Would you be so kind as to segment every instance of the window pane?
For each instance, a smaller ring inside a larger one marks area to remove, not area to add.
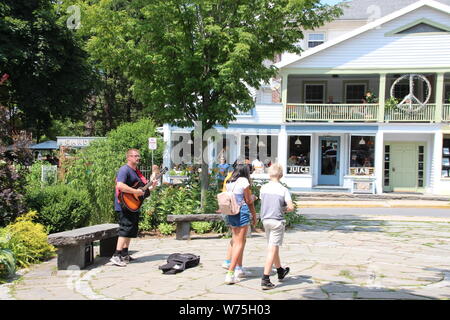
[[[308,84],[306,85],[305,86],[305,102],[308,103],[323,103],[324,99],[324,85],[319,84],[315,85]]]
[[[311,136],[288,136],[288,148],[287,171],[288,174],[310,174],[310,156]]]
[[[322,33],[311,33],[313,34],[309,34],[309,40],[312,41],[324,41],[325,35]]]
[[[309,41],[308,44],[308,48],[312,48],[317,46],[323,43],[322,41]]]
[[[349,84],[347,85],[346,86],[346,102],[349,103],[360,103],[364,97],[365,92],[367,87],[363,84]]]
[[[351,139],[350,167],[354,168],[367,167],[374,167],[375,140],[375,137],[371,136],[352,136]],[[386,170],[388,167],[388,163],[385,164],[387,165]]]

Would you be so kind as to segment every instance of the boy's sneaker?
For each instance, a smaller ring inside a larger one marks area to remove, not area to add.
[[[271,279],[265,280],[267,279],[262,279],[261,282],[261,286],[263,290],[269,290],[274,288],[276,286],[269,280]]]
[[[281,281],[285,278],[288,273],[289,273],[290,269],[291,268],[287,267],[285,268],[280,272],[277,271],[278,275],[278,280]]]
[[[228,270],[230,265],[230,263],[226,261],[225,260],[222,264],[222,266],[223,268]]]
[[[227,273],[225,279],[224,283],[229,285],[232,284],[239,282],[238,276],[237,278],[234,272],[232,275],[231,273]]]
[[[242,278],[249,277],[253,274],[252,273],[248,271],[243,268],[236,268],[235,271],[235,276],[238,278]]]
[[[110,260],[114,265],[122,267],[126,267],[127,266],[126,262],[122,260],[120,256],[113,256]]]

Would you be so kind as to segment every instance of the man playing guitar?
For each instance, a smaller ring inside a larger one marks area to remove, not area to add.
[[[137,182],[141,181],[145,184],[148,183],[137,168],[140,161],[140,154],[138,149],[129,149],[126,154],[127,164],[121,167],[117,173],[115,199],[115,210],[119,217],[119,235],[115,253],[110,260],[114,265],[125,267],[129,261],[133,260],[128,253],[128,249],[130,244],[131,238],[137,238],[140,211],[133,212],[129,211],[119,203],[119,192],[133,194],[137,196],[144,196],[145,192],[140,188],[132,188]],[[156,188],[157,180],[155,180],[148,189],[149,191]]]

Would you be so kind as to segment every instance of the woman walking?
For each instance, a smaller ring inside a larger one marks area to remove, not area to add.
[[[231,177],[226,184],[226,188],[228,192],[233,192],[236,198],[237,203],[240,204],[240,210],[239,214],[227,216],[227,221],[231,228],[232,232],[232,242],[231,261],[225,279],[225,284],[233,284],[239,281],[239,274],[242,270],[243,254],[245,246],[247,233],[250,223],[256,226],[256,212],[253,205],[254,200],[250,188],[250,174],[249,167],[243,163],[236,166],[236,167]]]

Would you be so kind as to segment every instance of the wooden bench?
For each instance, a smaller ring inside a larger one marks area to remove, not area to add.
[[[48,237],[48,242],[58,248],[57,266],[58,270],[66,270],[75,266],[81,269],[92,263],[94,259],[93,252],[93,242],[100,240],[100,256],[104,257],[108,257],[112,256],[116,248],[119,226],[118,224],[102,224],[51,234]]]
[[[218,221],[224,221],[222,214],[213,213],[215,214],[197,214],[175,215],[167,215],[167,222],[176,222],[176,240],[190,240],[190,227],[191,222],[198,221],[205,221],[209,222]],[[246,236],[251,236],[251,231],[249,227],[249,232]],[[257,218],[259,218],[259,214],[257,212]]]

